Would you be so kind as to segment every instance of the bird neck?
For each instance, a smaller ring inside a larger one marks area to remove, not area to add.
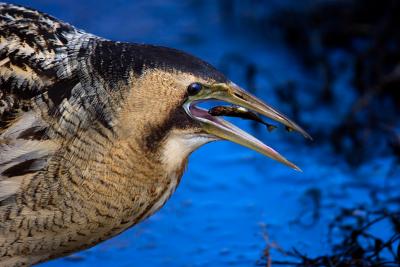
[[[68,173],[74,172],[82,174],[78,182],[70,180],[71,175],[64,177],[64,181],[68,184],[68,188],[72,189],[78,200],[94,210],[101,210],[107,222],[112,218],[113,223],[124,223],[133,225],[143,220],[162,207],[178,185],[186,164],[188,155],[184,155],[176,162],[175,167],[162,161],[159,151],[154,152],[144,151],[138,142],[134,139],[126,139],[122,138],[111,142],[103,140],[86,140],[82,142],[90,146],[89,154],[82,163],[68,164]],[[104,144],[98,150],[89,143],[94,142]],[[101,218],[96,213],[96,219]],[[69,158],[78,158],[69,156]]]

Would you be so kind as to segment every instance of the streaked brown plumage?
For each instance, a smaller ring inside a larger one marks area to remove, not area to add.
[[[183,52],[163,47],[113,42],[86,33],[37,11],[8,4],[0,4],[0,266],[25,266],[62,256],[94,245],[117,234],[148,217],[160,208],[174,191],[180,180],[191,152],[203,144],[222,138],[242,144],[293,167],[297,167],[257,140],[219,118],[213,117],[193,104],[199,100],[215,98],[240,105],[272,118],[306,135],[300,127],[236,86],[210,65]]]

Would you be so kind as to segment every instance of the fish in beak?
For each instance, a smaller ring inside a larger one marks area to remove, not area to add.
[[[283,124],[288,129],[296,131],[300,133],[306,138],[312,140],[311,136],[299,126],[284,115],[265,103],[233,83],[226,84],[222,83],[210,85],[195,83],[196,89],[193,93],[189,95],[187,100],[183,106],[187,114],[192,118],[200,123],[204,131],[219,138],[234,142],[249,148],[278,161],[298,171],[302,170],[273,149],[262,142],[253,136],[220,117],[211,115],[209,111],[195,105],[208,100],[220,100],[238,106],[267,117],[275,121]]]

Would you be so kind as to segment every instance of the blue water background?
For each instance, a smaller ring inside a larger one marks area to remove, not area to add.
[[[162,209],[151,218],[118,236],[88,250],[40,265],[41,267],[64,266],[179,266],[254,266],[261,257],[268,238],[286,249],[295,247],[309,255],[319,255],[330,250],[327,225],[338,213],[341,207],[354,207],[358,205],[372,205],[369,195],[371,187],[385,189],[396,185],[391,177],[399,174],[393,171],[393,159],[388,156],[374,158],[357,168],[352,168],[340,157],[336,155],[328,144],[305,141],[300,135],[286,132],[282,129],[270,133],[247,122],[235,121],[301,167],[304,172],[297,172],[247,149],[228,142],[218,142],[204,146],[191,156],[188,168],[177,191]],[[235,1],[235,9],[229,12],[224,9],[223,1],[135,0],[96,0],[81,1],[73,0],[54,0],[27,1],[19,0],[10,2],[30,6],[50,14],[88,32],[113,40],[163,45],[180,49],[193,54],[211,63],[224,72],[236,83],[246,88],[245,69],[250,64],[254,64],[259,71],[252,91],[268,103],[289,114],[291,110],[288,104],[279,102],[272,88],[288,81],[299,81],[306,86],[297,88],[305,110],[300,113],[302,121],[317,128],[328,129],[340,121],[354,100],[354,94],[349,88],[349,76],[345,73],[334,83],[334,97],[340,99],[340,105],[328,107],[320,106],[310,108],[310,90],[318,90],[324,76],[303,70],[298,62],[283,45],[276,41],[276,31],[260,33],[242,21],[256,21],[283,6],[290,6],[295,9],[306,8],[308,1]],[[279,253],[273,251],[273,259],[283,258]],[[344,56],[332,52],[332,58]],[[386,231],[383,225],[378,231]]]

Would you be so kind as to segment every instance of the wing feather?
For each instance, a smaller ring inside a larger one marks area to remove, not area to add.
[[[99,38],[77,29],[70,25],[38,11],[10,4],[0,3],[0,205],[5,200],[13,196],[19,189],[23,179],[32,179],[36,173],[46,169],[48,161],[55,152],[59,146],[56,139],[49,137],[49,125],[50,121],[48,117],[57,113],[57,116],[62,118],[63,114],[59,109],[68,104],[64,101],[70,96],[73,89],[79,87],[79,55],[91,40]]]
[[[29,99],[41,93],[45,92],[49,88],[60,82],[60,76],[63,76],[62,80],[68,80],[73,74],[72,65],[68,64],[68,59],[74,51],[84,40],[92,36],[52,17],[37,11],[18,6],[0,3],[0,84],[1,92],[0,99],[7,104],[7,108],[0,109],[0,114],[10,110],[15,104],[16,100]],[[14,103],[11,103],[10,95],[14,99]]]

